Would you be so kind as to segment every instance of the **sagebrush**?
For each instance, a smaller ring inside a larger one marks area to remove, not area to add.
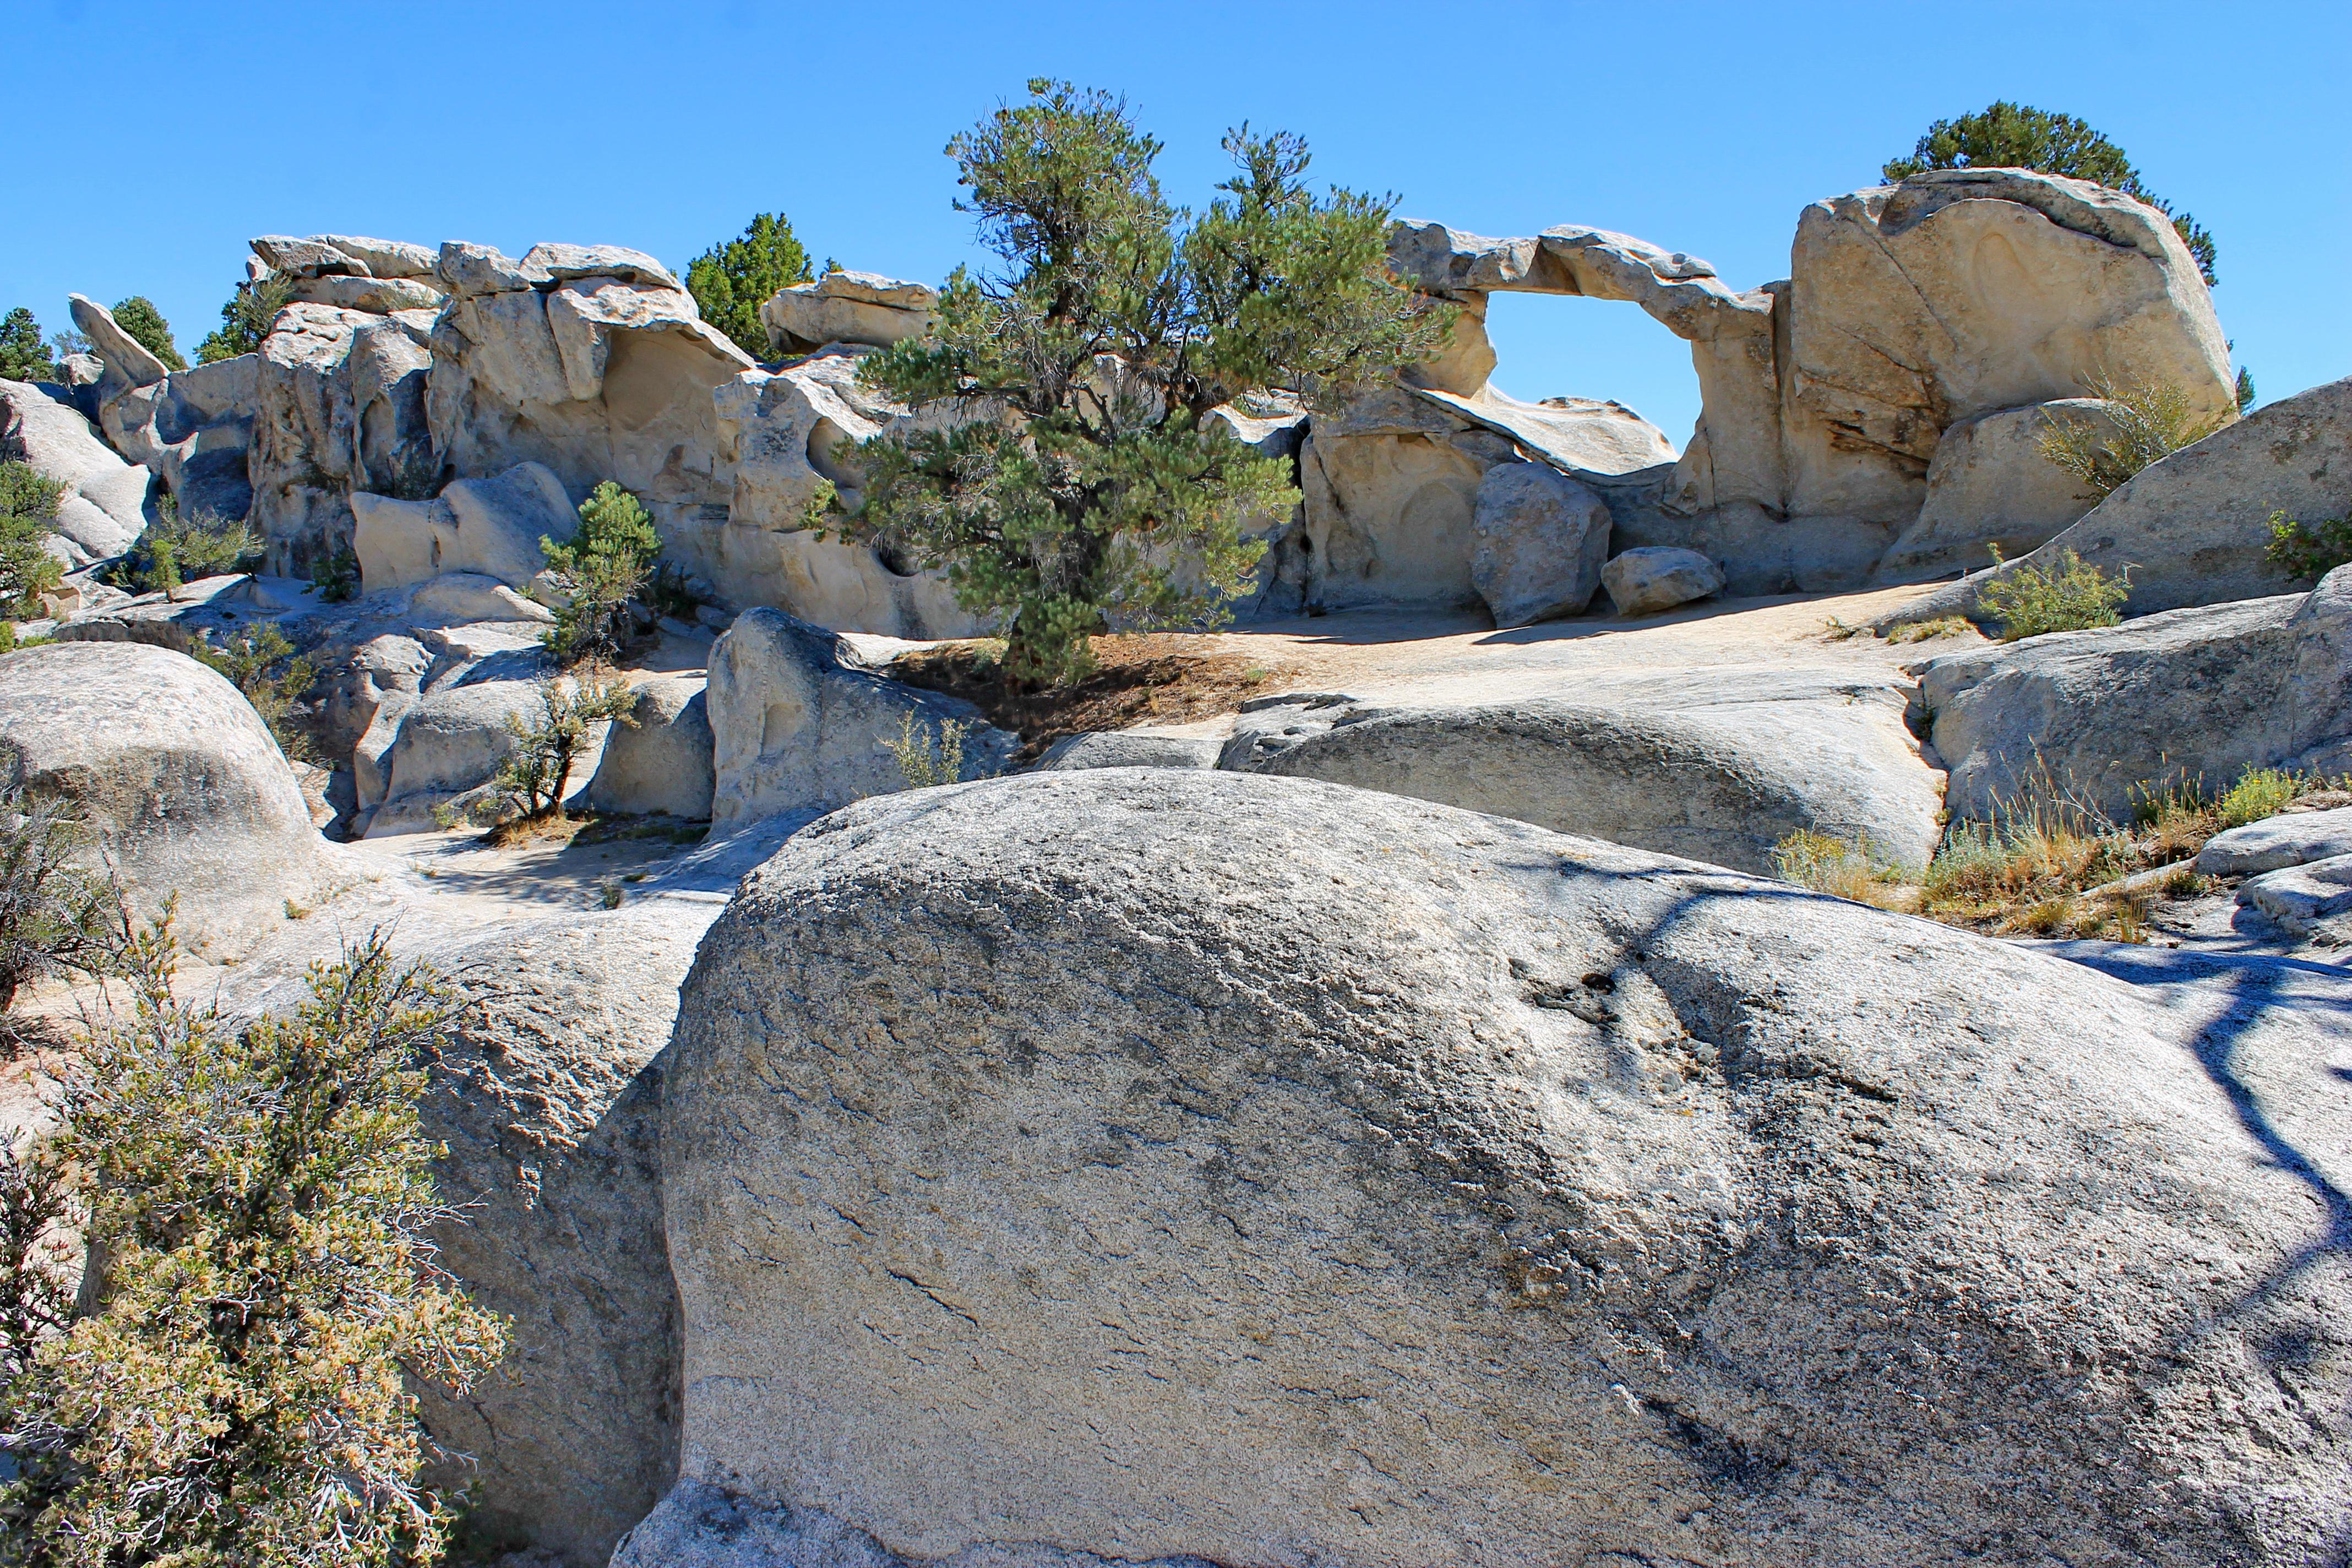
[[[2090,499],[2102,499],[2155,463],[2229,425],[2234,414],[2200,415],[2187,393],[2175,386],[2142,380],[2126,381],[2098,374],[2088,378],[2089,395],[2106,401],[2105,420],[2076,413],[2053,413],[2036,444],[2042,458],[2084,484]]]
[[[203,510],[183,514],[173,497],[165,496],[159,502],[160,518],[149,524],[131,550],[102,574],[115,585],[137,593],[173,593],[187,584],[214,576],[257,570],[266,557],[265,543],[248,523]]]
[[[2303,522],[2283,510],[2273,510],[2267,521],[2271,537],[2264,550],[2266,558],[2294,578],[2315,581],[2352,560],[2352,513],[2342,518]]]
[[[379,934],[309,972],[308,998],[290,1014],[240,1027],[174,994],[176,952],[168,918],[126,937],[116,960],[124,998],[100,1010],[58,1100],[58,1133],[0,1179],[0,1226],[79,1228],[98,1271],[67,1309],[68,1258],[19,1253],[0,1278],[17,1291],[0,1311],[29,1341],[0,1391],[12,1478],[0,1491],[0,1560],[21,1568],[426,1568],[443,1560],[460,1499],[419,1479],[436,1450],[418,1422],[415,1384],[461,1395],[503,1357],[506,1325],[473,1305],[437,1262],[432,1229],[460,1217],[434,1195],[432,1144],[416,1112],[426,1062],[451,1028],[458,1004],[431,971],[398,962]]]

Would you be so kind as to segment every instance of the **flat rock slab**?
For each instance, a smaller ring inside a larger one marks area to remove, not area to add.
[[[2196,859],[2196,870],[2208,876],[2247,876],[2352,854],[2352,806],[2332,810],[2280,815],[2228,830],[2210,839]]]
[[[1226,769],[1313,778],[1428,800],[1738,869],[1771,874],[1774,845],[1801,829],[1862,845],[1879,861],[1924,868],[1938,839],[1943,776],[1923,762],[1905,721],[1906,696],[1891,683],[1847,668],[1758,667],[1567,680],[1541,694],[1489,702],[1360,701],[1341,692],[1301,693],[1252,702],[1240,717],[1219,764]]]

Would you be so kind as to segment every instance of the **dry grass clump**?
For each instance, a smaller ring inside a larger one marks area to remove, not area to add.
[[[1964,616],[1949,616],[1896,627],[1888,632],[1886,639],[1890,644],[1907,644],[1972,634],[1976,628]]]
[[[2214,834],[2277,814],[2296,800],[2347,784],[2283,770],[2249,768],[2229,790],[2210,800],[2190,782],[2140,789],[2132,825],[2121,826],[2051,788],[2046,773],[2032,797],[2002,811],[1996,822],[1954,825],[1925,872],[1912,874],[1832,837],[1801,830],[1776,846],[1775,858],[1784,879],[1824,893],[1990,933],[2146,942],[2149,910],[2164,900],[2195,895],[2206,887],[2189,863]],[[2168,875],[2146,879],[2140,874],[2170,867]]]

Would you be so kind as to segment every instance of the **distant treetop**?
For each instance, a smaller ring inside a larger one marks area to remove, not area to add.
[[[704,319],[719,328],[757,361],[771,357],[766,328],[760,319],[761,305],[781,288],[814,280],[809,258],[783,213],[756,215],[740,237],[716,246],[688,265],[687,283]]]
[[[1892,183],[1927,170],[1977,167],[2022,168],[2095,183],[2145,202],[2169,216],[2210,287],[2216,283],[2216,248],[2211,236],[2187,213],[2175,213],[2170,204],[2149,191],[2122,149],[2081,119],[2001,100],[1979,112],[1935,121],[1916,142],[1910,156],[1889,161],[1883,168],[1883,177]]]

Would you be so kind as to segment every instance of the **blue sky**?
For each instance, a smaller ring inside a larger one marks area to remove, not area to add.
[[[861,268],[935,280],[972,252],[943,142],[1040,73],[1121,90],[1168,147],[1160,170],[1172,196],[1199,202],[1222,174],[1219,134],[1242,119],[1305,134],[1322,178],[1399,195],[1401,212],[1494,235],[1570,222],[1616,229],[1707,258],[1741,288],[1784,276],[1796,216],[1807,202],[1866,184],[1931,121],[2006,97],[2083,116],[2125,146],[2152,187],[2203,220],[2221,244],[2218,310],[2266,400],[2352,373],[2343,260],[2352,250],[2352,4],[1711,5],[1151,4],[633,5],[303,5],[0,0],[17,87],[0,237],[0,307],[29,304],[51,331],[66,325],[66,292],[154,298],[187,348],[213,326],[254,233],[351,232],[426,242],[466,237],[518,253],[540,239],[623,242],[679,265],[761,210],[785,210],[814,254]],[[1685,440],[1697,407],[1686,350],[1632,306],[1574,300],[1497,297],[1498,385],[1516,395],[1618,396]]]

